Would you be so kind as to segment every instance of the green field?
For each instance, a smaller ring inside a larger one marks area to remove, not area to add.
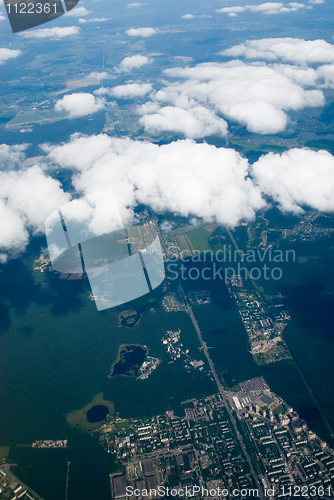
[[[211,247],[208,240],[211,234],[220,224],[215,223],[205,225],[197,226],[188,226],[174,230],[174,235],[175,233],[181,251],[190,251],[191,253],[198,252],[202,253],[203,252],[211,249]]]
[[[7,125],[7,127],[16,126],[31,123],[40,123],[38,124],[48,123],[56,121],[63,119],[67,116],[65,112],[57,113],[53,111],[46,111],[38,112],[34,113],[28,113],[23,115],[19,115],[12,119]]]

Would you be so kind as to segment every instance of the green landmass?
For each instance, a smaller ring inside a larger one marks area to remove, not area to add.
[[[188,251],[192,254],[195,250],[201,253],[211,249],[209,242],[209,238],[211,234],[219,225],[217,224],[211,224],[204,226],[188,226],[174,230],[174,233],[176,237],[181,251]]]
[[[0,459],[1,461],[7,458],[8,455],[10,450],[10,447],[0,446]]]
[[[139,309],[137,310],[132,309],[121,312],[118,317],[119,319],[119,326],[123,327],[124,326],[130,328],[131,328],[138,324],[144,312],[144,309]]]
[[[140,347],[144,352],[145,350],[145,357],[146,357],[148,353],[148,349],[147,347],[140,344],[136,344],[132,343],[133,344],[121,344],[118,349],[118,352],[117,356],[110,369],[110,373],[107,378],[111,378],[113,375],[115,366],[120,363],[120,364],[125,363],[125,360],[124,355],[128,352],[130,351],[125,348],[136,346],[134,347]],[[138,371],[142,363],[139,364],[137,363],[134,364],[129,366],[128,369],[124,375],[129,376],[134,376],[138,375]]]
[[[104,393],[100,393],[95,396],[93,400],[81,409],[71,412],[66,415],[66,419],[70,427],[77,427],[84,431],[90,432],[95,430],[99,428],[102,422],[96,422],[92,423],[87,421],[87,412],[93,407],[98,405],[102,405],[106,406],[109,410],[110,415],[114,414],[114,403],[110,401],[104,400]]]

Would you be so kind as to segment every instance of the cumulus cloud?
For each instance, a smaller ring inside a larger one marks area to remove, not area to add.
[[[121,62],[117,69],[117,71],[122,72],[129,72],[133,69],[137,69],[143,66],[152,62],[152,61],[153,60],[146,56],[142,55],[136,55],[132,56],[129,56],[124,58]]]
[[[0,215],[1,219],[0,234],[0,248],[2,249],[1,256],[1,261],[5,263],[7,259],[4,251],[9,251],[15,254],[15,253],[23,250],[26,246],[29,240],[29,234],[20,215],[6,207],[4,200],[0,199]]]
[[[41,29],[21,32],[18,34],[24,38],[44,38],[59,39],[68,37],[78,35],[80,31],[80,27],[74,26],[69,27],[57,27]]]
[[[202,18],[210,18],[213,16],[209,15],[202,14],[200,15],[186,14],[181,16],[181,19],[185,19]]]
[[[279,64],[275,63],[271,65],[274,70],[284,75],[291,80],[299,85],[306,86],[316,86],[318,80],[320,76],[318,70],[311,68],[303,66],[302,67],[294,65],[284,64]]]
[[[317,77],[317,83],[319,87],[330,88],[334,88],[334,64],[330,64],[326,65],[323,65],[319,67],[316,71]]]
[[[8,257],[7,254],[3,253],[0,253],[0,264],[4,264],[8,261]]]
[[[0,48],[0,65],[4,64],[7,60],[12,59],[14,59],[18,57],[22,54],[21,50],[15,50],[4,48]]]
[[[306,149],[292,149],[280,155],[271,153],[260,158],[253,166],[252,171],[254,180],[257,184],[263,193],[268,194],[278,202],[283,210],[289,212],[298,213],[302,212],[302,206],[309,206],[320,211],[334,211],[334,200],[333,196],[334,188],[334,157],[329,153],[325,151],[319,151],[317,152]]]
[[[267,2],[257,5],[235,6],[230,7],[226,7],[216,10],[217,13],[226,13],[230,16],[235,16],[241,12],[250,11],[256,13],[261,13],[270,15],[275,14],[295,12],[300,9],[305,8],[305,4],[297,2],[289,2],[286,7],[282,2]]]
[[[174,56],[175,61],[176,60],[180,60],[184,62],[188,62],[193,61],[193,57],[189,56]]]
[[[114,79],[115,77],[107,72],[100,72],[94,71],[84,77],[81,81],[91,82],[99,82],[103,79]]]
[[[104,22],[109,20],[111,18],[94,18],[88,19],[80,18],[79,21],[79,23],[84,24],[82,23],[100,22]]]
[[[325,0],[307,0],[310,2],[308,3],[315,4],[321,4],[325,3]]]
[[[317,68],[311,68],[306,66],[302,66],[283,64],[272,64],[271,66],[274,70],[283,74],[296,83],[305,86],[314,86],[318,88],[334,88],[334,64],[321,65]]]
[[[284,7],[284,4],[281,2],[267,2],[262,4],[256,5],[252,5],[246,6],[246,9],[251,11],[254,12],[258,12],[273,13],[276,11],[278,11]]]
[[[177,107],[167,106],[160,109],[155,113],[151,114],[147,114],[140,118],[139,123],[144,126],[145,130],[153,134],[163,131],[170,131],[179,132],[190,138],[198,138],[212,135],[223,136],[227,136],[227,124],[225,120],[216,116],[214,112],[202,106],[196,106],[187,110]]]
[[[66,111],[69,118],[76,118],[92,114],[101,110],[105,107],[105,103],[104,99],[98,98],[91,94],[80,92],[82,93],[77,93],[66,95],[61,99],[57,101],[54,107],[55,111],[59,112]]]
[[[324,105],[324,96],[320,90],[305,90],[286,76],[275,70],[264,65],[248,65],[240,61],[232,61],[228,63],[205,63],[199,64],[192,68],[186,67],[168,69],[164,72],[166,76],[172,77],[177,79],[176,83],[167,84],[152,97],[153,102],[161,107],[166,104],[181,108],[189,112],[189,119],[195,115],[190,109],[200,106],[206,108],[211,112],[216,112],[231,120],[236,121],[246,126],[250,131],[262,134],[281,132],[286,126],[288,119],[285,111],[302,109],[306,107],[318,107]],[[150,127],[153,119],[144,117],[141,121],[145,126]],[[157,112],[166,120],[171,112],[168,107],[167,112]],[[163,119],[155,116],[154,120],[159,123],[163,123]]]
[[[236,225],[240,219],[249,219],[253,217],[256,210],[262,207],[264,203],[259,191],[247,176],[249,162],[237,152],[230,149],[219,148],[206,144],[198,144],[189,139],[162,146],[128,139],[116,139],[101,135],[89,137],[74,136],[69,143],[54,148],[48,158],[59,167],[74,169],[78,173],[72,178],[77,191],[86,194],[108,188],[112,188],[117,198],[121,214],[127,211],[126,207],[132,207],[139,203],[146,203],[156,210],[168,210],[186,216],[192,215],[205,220],[216,219],[223,224]]]
[[[148,84],[144,84],[131,83],[122,85],[109,89],[109,94],[117,98],[126,98],[141,97],[147,94],[152,91],[152,85],[147,83]]]
[[[216,11],[214,12],[221,13],[225,13],[230,14],[230,13],[234,14],[242,12],[246,11],[245,10],[245,8],[241,6],[234,6],[230,7],[224,7],[220,9],[216,9]]]
[[[25,157],[25,151],[29,145],[27,144],[15,145],[11,146],[4,144],[0,144],[0,170],[9,170],[16,166],[24,161]]]
[[[89,11],[84,7],[77,7],[73,9],[72,9],[65,14],[66,17],[72,16],[73,17],[79,17],[86,16],[92,13],[94,11]]]
[[[35,234],[39,234],[43,232],[45,219],[49,214],[63,204],[70,200],[70,195],[63,192],[59,182],[46,175],[38,165],[27,169],[22,169],[18,171],[0,171],[0,216],[1,220],[0,231],[0,262],[4,263],[7,258],[7,252],[14,254],[23,250],[29,241],[29,232]]]
[[[77,135],[67,144],[54,148],[48,158],[58,166],[76,171],[73,181],[77,190],[85,194],[110,187],[116,192],[122,211],[126,212],[126,207],[132,207],[139,203],[144,203],[159,211],[167,210],[186,216],[193,216],[203,220],[213,220],[233,226],[243,219],[252,218],[257,210],[264,206],[263,194],[268,195],[278,202],[283,211],[300,213],[305,205],[321,211],[334,212],[334,158],[330,153],[323,151],[316,152],[306,149],[293,149],[282,154],[271,153],[264,155],[250,167],[247,160],[231,149],[219,148],[206,144],[198,144],[188,139],[161,146],[127,139],[110,138],[102,135],[89,137],[81,137]]]
[[[72,181],[78,195],[86,195],[112,187],[122,219],[132,217],[132,209],[139,203],[147,204],[157,211],[170,211],[186,217],[194,217],[198,220],[214,221],[234,227],[242,220],[251,220],[257,211],[266,205],[262,195],[268,195],[279,203],[281,210],[298,214],[306,206],[325,212],[334,212],[334,158],[329,152],[304,149],[293,149],[280,154],[268,153],[250,166],[247,159],[234,150],[196,142],[188,139],[161,146],[155,144],[125,139],[112,138],[104,134],[89,137],[74,133],[69,142],[58,146],[48,146],[43,150],[48,151],[47,162],[57,168],[69,169],[73,171]],[[63,192],[59,182],[47,175],[40,166],[25,168],[0,172],[0,263],[5,263],[8,253],[22,252],[29,240],[29,233],[37,234],[42,233],[46,216],[70,200],[70,195]],[[24,147],[1,147],[15,161],[21,161]]]
[[[127,8],[139,8],[139,7],[147,5],[146,3],[129,3],[128,5],[127,3]]]
[[[133,36],[146,38],[150,37],[154,35],[158,32],[157,30],[151,27],[147,27],[149,28],[132,28],[128,30],[125,31],[125,33],[129,36]]]
[[[334,46],[325,41],[320,39],[311,41],[297,38],[268,38],[270,39],[252,40],[248,40],[244,43],[232,47],[221,52],[221,55],[233,57],[238,57],[242,56],[248,59],[264,59],[272,61],[280,59],[287,62],[308,63],[323,63],[334,62]]]
[[[147,94],[152,91],[152,85],[148,83],[145,84],[130,83],[118,86],[112,88],[106,87],[102,87],[93,92],[96,96],[108,95],[113,96],[117,98],[130,98],[141,97]]]

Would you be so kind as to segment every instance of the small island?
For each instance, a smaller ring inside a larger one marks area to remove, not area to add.
[[[145,308],[141,308],[137,310],[132,310],[132,309],[124,311],[120,314],[119,315],[119,325],[123,327],[132,328],[137,325],[140,320],[142,315],[144,312]]]
[[[104,393],[98,393],[92,401],[82,408],[74,411],[66,415],[67,423],[72,427],[78,427],[82,430],[91,432],[99,428],[101,424],[106,418],[109,414],[110,416],[114,414],[114,404],[110,401],[104,400]]]
[[[160,362],[159,358],[148,356],[148,349],[146,346],[135,344],[122,344],[119,348],[117,357],[111,368],[108,378],[121,375],[124,376],[134,376],[138,379],[144,380],[156,369]]]
[[[139,345],[135,344],[121,344],[118,350],[118,354],[116,359],[112,366],[110,371],[109,378],[119,375],[130,376],[138,376],[141,365],[144,363],[146,355],[148,351],[146,346]]]

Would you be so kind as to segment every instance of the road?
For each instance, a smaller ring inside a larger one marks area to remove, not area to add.
[[[218,389],[228,413],[239,442],[250,469],[251,474],[258,489],[260,498],[264,498],[262,487],[259,480],[258,476],[255,471],[250,457],[247,451],[244,441],[243,437],[240,433],[238,429],[237,424],[228,401],[226,397],[224,389],[220,381],[211,358],[206,344],[203,340],[201,332],[191,306],[188,301],[181,284],[180,285],[180,290],[197,334],[202,348],[205,355],[207,359],[212,374],[217,385]]]
[[[183,289],[181,282],[179,280],[179,288],[185,304],[195,329],[199,339],[200,344],[207,359],[211,371],[225,406],[227,410],[235,432],[245,457],[250,469],[251,474],[259,492],[259,497],[264,500],[265,496],[257,474],[253,466],[252,462],[245,445],[243,437],[238,429],[237,424],[228,401],[223,387],[221,383],[210,356],[208,348],[202,337],[200,329],[190,304]],[[155,221],[155,225],[160,237],[160,239],[165,250],[168,257],[169,253],[163,237],[157,223]]]
[[[270,320],[272,326],[273,326],[273,322],[265,301],[262,296],[259,290],[258,284],[256,282],[252,277],[247,267],[248,266],[244,266],[246,270],[248,278],[252,283],[254,287],[255,291],[258,295],[262,303],[262,305],[264,309]],[[239,247],[230,229],[226,226],[225,225],[225,229],[229,236],[236,251],[238,256],[240,257],[240,261],[244,264],[244,253]]]

